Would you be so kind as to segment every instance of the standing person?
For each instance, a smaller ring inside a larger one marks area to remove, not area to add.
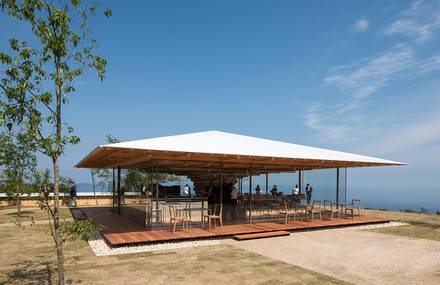
[[[191,190],[188,184],[187,183],[184,187],[184,193],[186,197],[191,197]]]
[[[299,186],[300,185],[296,184],[293,190],[293,194],[292,192],[293,195],[298,195],[300,191]]]
[[[312,195],[313,188],[311,184],[307,184],[306,187],[306,192],[307,204],[310,204],[311,199]]]
[[[235,205],[237,204],[238,196],[238,192],[237,188],[233,185],[231,183],[231,187],[230,198],[232,204]]]
[[[77,207],[77,203],[76,199],[77,193],[76,185],[71,179],[68,186],[70,190],[70,207]]]
[[[256,195],[260,195],[261,194],[261,190],[259,185],[257,185],[255,189],[255,191]]]
[[[230,199],[232,206],[232,219],[235,220],[236,218],[236,207],[238,199],[238,193],[239,193],[236,187],[232,184],[230,184],[231,189],[230,194]]]
[[[277,196],[278,194],[277,185],[273,185],[273,187],[270,192],[271,192],[272,196]]]

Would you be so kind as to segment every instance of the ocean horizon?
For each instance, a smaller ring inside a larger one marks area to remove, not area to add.
[[[421,210],[421,208],[425,209],[432,214],[440,210],[440,206],[439,199],[429,199],[432,201],[411,201],[407,199],[400,199],[396,200],[395,197],[385,197],[381,198],[374,196],[368,195],[368,189],[356,188],[351,187],[347,192],[346,201],[349,202],[353,199],[361,199],[361,208],[380,209],[384,209],[394,211],[400,211],[408,209],[417,212]],[[320,185],[315,185],[312,197],[312,200],[328,200],[335,201],[336,199],[335,189],[331,187]],[[93,193],[93,187],[91,183],[84,182],[80,183],[77,183],[77,192],[89,192]],[[287,185],[277,184],[278,191],[283,192],[284,195],[291,194],[292,190],[292,185]],[[111,192],[111,188],[101,187],[103,186],[96,186],[96,192]],[[340,201],[344,201],[345,197],[345,193],[342,188],[340,191]],[[248,194],[248,185],[243,184],[243,192]],[[260,185],[261,192],[265,194],[265,185]],[[272,186],[269,186],[269,192],[270,190]],[[254,185],[253,188],[255,188],[257,184]],[[181,188],[183,189],[183,184]]]

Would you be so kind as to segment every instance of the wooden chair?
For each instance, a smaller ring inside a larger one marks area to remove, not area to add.
[[[216,227],[216,222],[218,219],[221,228],[222,226],[222,215],[223,205],[221,204],[215,204],[214,209],[211,214],[208,209],[208,214],[204,215],[203,214],[202,223],[202,229],[204,226],[205,219],[208,223],[208,226],[210,230],[211,228],[211,221],[214,221],[214,227]]]
[[[185,216],[181,216],[177,214],[177,210],[175,205],[169,205],[170,221],[170,229],[173,224],[173,232],[175,232],[176,227],[177,223],[181,223],[182,224],[182,228],[185,229],[185,223],[188,228],[188,218]]]
[[[289,216],[293,216],[293,221],[297,220],[296,219],[296,211],[294,208],[290,209],[289,209],[287,201],[283,201],[283,203],[281,203],[281,209],[279,212],[279,216],[284,216],[285,218],[285,225],[286,223],[287,225]]]
[[[312,204],[313,205],[307,205],[306,212],[306,216],[309,216],[309,214],[311,219],[313,222],[314,215],[317,214],[318,214],[320,219],[322,219],[321,202],[321,201],[314,200]],[[316,207],[318,206],[319,208]]]
[[[346,205],[344,213],[346,217],[347,216],[347,212],[350,212],[352,220],[354,217],[354,212],[356,211],[358,212],[358,216],[359,218],[361,217],[360,206],[360,200],[358,199],[352,199],[352,203],[347,205]]]
[[[185,203],[184,209],[183,209],[187,218],[189,219],[190,227],[192,222],[191,209],[191,200],[187,200]]]
[[[322,216],[324,216],[328,215],[330,219],[333,219],[335,215],[339,217],[339,211],[336,207],[332,201],[324,200],[324,207],[322,212]]]

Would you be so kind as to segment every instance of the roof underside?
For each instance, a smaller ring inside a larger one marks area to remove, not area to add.
[[[216,131],[204,132],[117,143],[97,147],[75,166],[81,168],[112,168],[117,167],[128,168],[151,169],[157,165],[160,172],[186,176],[201,180],[205,176],[211,176],[221,171],[226,175],[240,177],[248,175],[251,168],[253,174],[289,172],[300,170],[346,167],[356,167],[402,165],[403,163],[371,157],[336,151],[299,145]]]

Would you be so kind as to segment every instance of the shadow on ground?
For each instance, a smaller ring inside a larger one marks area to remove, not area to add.
[[[54,265],[47,262],[38,262],[24,261],[26,262],[16,263],[11,265],[15,267],[11,272],[6,273],[6,280],[0,283],[1,285],[12,284],[46,284],[51,285],[57,283],[56,277],[56,269]],[[83,282],[80,280],[66,280],[66,284],[79,284]]]

